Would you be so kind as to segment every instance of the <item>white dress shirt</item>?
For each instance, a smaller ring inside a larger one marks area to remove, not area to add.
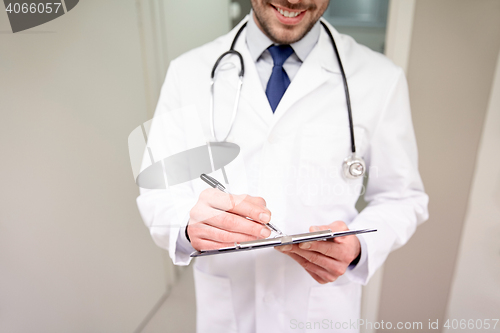
[[[254,20],[253,12],[251,12],[247,27],[246,43],[253,60],[255,62],[257,71],[265,91],[272,72],[273,64],[273,60],[271,55],[267,48],[275,43],[261,31]],[[295,52],[285,61],[283,67],[291,82],[292,82],[304,61],[316,45],[319,39],[321,26],[319,20],[310,31],[299,41],[290,45]]]

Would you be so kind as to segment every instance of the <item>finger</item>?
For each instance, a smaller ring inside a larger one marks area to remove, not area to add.
[[[324,225],[322,226],[311,226],[309,229],[310,232],[322,231],[327,230],[331,230],[331,229],[328,225]]]
[[[332,230],[332,231],[337,232],[344,231],[348,231],[349,229],[345,223],[341,221],[337,221],[331,224]],[[349,235],[351,236],[347,236],[337,237],[333,238],[333,242],[338,243],[343,243],[348,242],[350,238],[355,237],[357,237],[354,235]]]
[[[337,277],[332,274],[324,268],[317,265],[309,261],[305,258],[293,252],[285,251],[287,252],[283,252],[291,257],[303,267],[307,271],[316,275],[322,279],[324,283],[336,281]]]
[[[203,222],[207,224],[217,228],[231,232],[239,233],[247,235],[254,237],[254,239],[259,238],[259,239],[266,238],[270,236],[271,232],[267,227],[259,223],[255,222],[234,214],[226,212],[221,212],[221,214],[208,219]]]
[[[217,228],[232,232],[236,232],[246,234],[258,238],[266,238],[270,236],[271,232],[268,228],[259,223],[243,218],[241,216],[225,212],[206,206],[197,206],[190,211],[190,225],[199,225],[202,227],[207,224]]]
[[[198,238],[197,239],[193,239],[191,243],[193,247],[194,248],[198,251],[201,251],[216,250],[221,248],[234,246],[234,243],[222,243],[204,239]]]
[[[252,241],[256,239],[256,237],[244,234],[226,231],[212,226],[207,227],[196,228],[196,226],[192,226],[194,227],[189,230],[192,237],[196,237],[204,239],[221,243],[229,243],[233,244],[236,242],[241,242]]]
[[[352,241],[357,241],[354,239],[358,237],[355,235],[350,235],[348,236],[335,237],[332,239],[332,243],[333,242],[340,245],[340,244],[344,244],[349,243]]]
[[[268,223],[271,218],[271,211],[265,207],[265,201],[261,198],[256,198],[246,195],[229,195],[226,193],[213,189],[206,189],[200,196],[209,206],[220,210],[237,214],[243,217],[248,217],[255,221],[262,223]]]
[[[314,278],[318,283],[322,284],[326,284],[330,282],[328,281],[323,279],[318,275],[308,270],[306,270],[310,276]],[[332,280],[331,282],[333,282]]]
[[[346,231],[350,230],[349,229],[346,224],[342,221],[336,221],[328,225],[317,226],[313,226],[309,229],[311,232],[318,231],[330,230],[334,232]],[[346,237],[354,237],[352,236],[344,236],[340,237],[336,237],[332,240],[337,243],[342,243],[346,241]]]
[[[247,200],[250,202],[263,207],[267,207],[267,203],[266,202],[263,198],[259,197],[255,197],[248,195],[246,199]]]
[[[347,231],[349,230],[346,224],[342,221],[336,221],[328,225],[315,226],[311,226],[309,230],[312,232],[314,231],[318,231],[331,230],[334,232],[343,231]]]
[[[244,196],[238,195],[234,195],[223,192],[217,189],[210,188],[205,190],[201,192],[200,196],[200,200],[205,203],[209,206],[220,210],[227,211],[231,209],[238,203],[243,200],[244,200]]]
[[[324,255],[318,252],[305,250],[301,249],[296,245],[292,248],[291,252],[295,253],[304,258],[311,263],[322,268],[328,272],[332,276],[336,278],[344,274],[346,269],[347,268],[345,264],[341,262],[330,257]]]
[[[275,249],[281,252],[286,252],[291,250],[292,249],[292,245],[288,244],[289,245],[276,246]]]
[[[248,196],[243,200],[227,211],[232,213],[237,214],[243,217],[248,217],[253,220],[257,222],[264,223],[268,223],[271,219],[271,213],[269,209],[265,205],[265,201],[261,198],[257,198]]]
[[[299,244],[299,248],[303,250],[314,251],[336,260],[342,260],[345,253],[343,245],[338,244],[331,241],[316,241],[312,242],[306,242]]]
[[[357,241],[356,239],[351,239],[348,237],[357,237],[355,236],[345,236],[346,241],[338,243],[329,240],[327,241],[321,241],[307,242],[299,244],[299,248],[303,250],[312,251],[318,252],[326,256],[338,261],[342,263],[349,263],[356,258],[359,253],[356,249],[355,243],[351,243],[350,240]]]

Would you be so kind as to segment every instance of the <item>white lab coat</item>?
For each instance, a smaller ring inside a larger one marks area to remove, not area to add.
[[[198,258],[194,268],[197,304],[197,332],[309,332],[318,331],[359,332],[359,327],[353,324],[360,316],[361,287],[383,263],[390,252],[406,243],[420,223],[427,219],[427,198],[418,172],[417,152],[404,73],[382,55],[356,43],[352,38],[340,34],[330,26],[344,64],[350,89],[358,154],[365,158],[370,175],[365,197],[370,205],[358,215],[355,206],[362,184],[362,180],[345,180],[341,174],[342,161],[350,154],[350,140],[345,96],[339,67],[327,34],[322,30],[318,43],[305,61],[273,114],[247,48],[245,29],[239,39],[236,48],[243,56],[246,69],[238,114],[228,140],[242,147],[239,157],[226,167],[231,192],[263,197],[272,213],[272,222],[288,234],[307,232],[311,225],[325,225],[337,220],[345,221],[350,229],[377,228],[378,232],[359,236],[363,249],[361,262],[333,283],[320,285],[291,258],[273,249],[268,249]],[[186,149],[203,145],[211,138],[209,124],[210,72],[217,58],[229,48],[238,27],[228,34],[183,55],[171,63],[160,97],[148,144],[157,160]],[[142,190],[138,200],[140,212],[156,243],[167,250],[175,264],[186,265],[191,260],[178,241],[180,226],[186,225],[190,208],[194,205],[200,192],[207,187],[200,179],[163,190]],[[223,137],[230,119],[236,90],[237,73],[239,64],[235,56],[223,61],[217,76],[215,121],[218,137]],[[221,171],[211,174],[222,181]]]

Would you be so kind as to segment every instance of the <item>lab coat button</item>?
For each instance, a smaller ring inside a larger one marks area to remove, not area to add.
[[[271,293],[266,295],[265,295],[264,299],[264,303],[269,304],[273,304],[275,301],[275,296]]]

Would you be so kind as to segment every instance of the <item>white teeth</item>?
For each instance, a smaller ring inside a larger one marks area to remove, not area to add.
[[[282,9],[276,8],[280,13],[281,14],[286,17],[291,18],[298,17],[296,16],[300,15],[300,12],[293,12],[283,11]]]

